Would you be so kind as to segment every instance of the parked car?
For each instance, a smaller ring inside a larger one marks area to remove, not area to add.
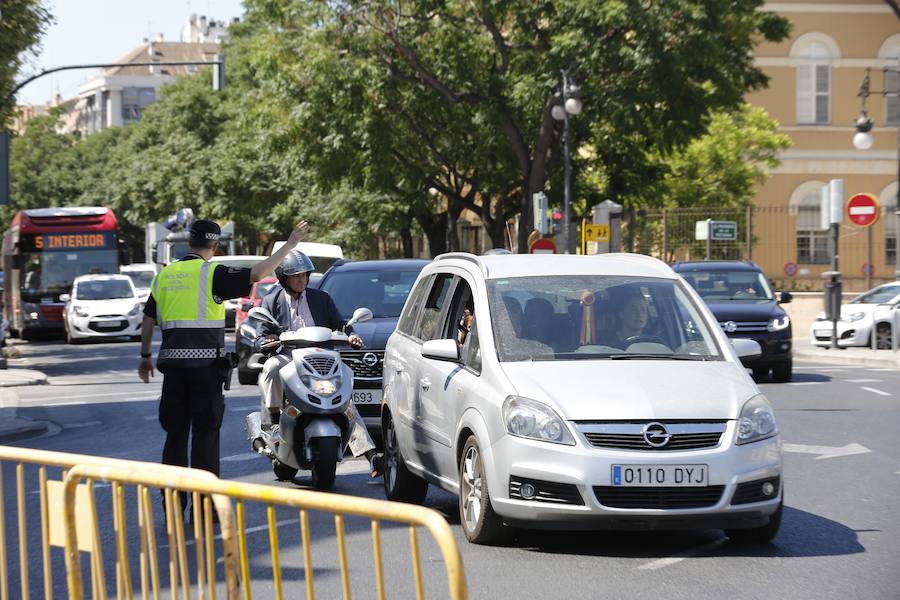
[[[239,299],[235,317],[235,349],[239,360],[237,370],[239,383],[246,385],[257,384],[259,372],[247,368],[247,361],[252,352],[252,346],[248,343],[243,342],[240,326],[246,320],[249,310],[260,305],[263,297],[278,285],[276,277],[266,277],[252,284],[249,296]]]
[[[462,529],[470,542],[489,543],[505,537],[509,526],[603,529],[721,527],[734,540],[767,541],[777,533],[782,513],[782,449],[772,407],[737,358],[760,352],[757,342],[747,339],[728,339],[698,294],[661,261],[641,255],[532,255],[476,256],[457,253],[440,256],[422,270],[385,349],[383,424],[386,465],[383,484],[389,500],[422,502],[430,483],[457,495]]]
[[[129,276],[132,280],[142,304],[146,304],[150,294],[153,280],[157,273],[157,265],[153,263],[135,263],[128,265],[122,265],[120,268],[120,273]]]
[[[251,268],[268,257],[261,255],[219,255],[211,258],[209,262],[215,262],[223,264],[230,267]],[[229,299],[224,301],[224,305],[226,314],[226,329],[230,329],[235,327],[235,318],[239,303],[239,299]]]
[[[129,337],[133,342],[140,339],[142,320],[142,305],[131,278],[125,275],[82,275],[74,280],[71,294],[60,295],[60,300],[66,303],[63,312],[64,329],[67,343],[74,344],[87,339],[125,337]]]
[[[381,428],[382,375],[385,344],[396,327],[401,311],[413,284],[421,271],[430,261],[415,259],[395,259],[389,260],[355,261],[338,260],[325,274],[318,286],[332,297],[343,319],[348,321],[356,308],[365,307],[372,311],[374,318],[367,322],[355,324],[353,329],[363,338],[364,346],[360,349],[347,349],[341,351],[342,360],[354,371],[353,401],[370,431],[377,434]]]
[[[848,303],[841,305],[841,317],[837,324],[838,347],[872,346],[874,334],[876,347],[880,349],[891,349],[892,345],[893,310],[900,310],[900,281],[878,286],[854,298]],[[833,326],[831,321],[825,320],[825,312],[818,314],[810,329],[810,339],[813,346],[830,347]]]
[[[763,354],[753,358],[744,358],[743,364],[751,370],[757,379],[767,378],[770,370],[774,382],[789,382],[792,378],[792,327],[790,318],[780,305],[792,301],[791,293],[784,291],[776,296],[763,270],[751,261],[700,261],[676,263],[672,268],[694,287],[716,317],[721,327],[729,338],[739,338],[752,339],[759,343]]]

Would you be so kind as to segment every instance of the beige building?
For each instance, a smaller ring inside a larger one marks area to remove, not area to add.
[[[845,217],[840,229],[839,268],[844,274],[845,290],[860,291],[871,285],[894,279],[897,233],[898,154],[900,114],[900,95],[882,95],[883,90],[900,91],[900,21],[885,0],[803,0],[766,3],[765,9],[779,13],[793,23],[792,35],[783,42],[761,44],[755,52],[756,64],[772,79],[768,88],[748,95],[748,102],[765,107],[795,144],[781,156],[781,165],[757,193],[753,257],[773,279],[800,289],[821,289],[821,273],[829,269],[828,232],[820,227],[820,189],[831,179],[844,179],[844,200],[858,193],[873,193],[880,205],[880,219],[870,228],[855,227]],[[857,94],[867,69],[871,69],[871,92],[866,107],[874,125],[874,143],[869,150],[858,150],[854,146],[855,124],[863,105]]]

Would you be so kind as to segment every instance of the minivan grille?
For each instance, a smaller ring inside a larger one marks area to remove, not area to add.
[[[642,451],[682,451],[718,447],[726,428],[726,422],[707,422],[650,421],[646,422],[578,422],[578,427],[592,447]],[[644,429],[652,423],[662,425],[670,436],[665,444],[656,446],[652,445],[645,439]]]
[[[720,327],[727,333],[754,332],[767,331],[768,321],[756,322],[730,321],[726,321],[724,322],[719,322]],[[729,331],[728,323],[734,323],[734,330]]]
[[[705,487],[639,487],[595,486],[593,489],[597,499],[602,505],[612,508],[639,509],[685,509],[706,507],[714,505],[719,502],[725,486],[718,485]]]

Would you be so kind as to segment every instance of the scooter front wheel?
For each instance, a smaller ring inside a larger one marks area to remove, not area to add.
[[[336,476],[337,458],[340,441],[338,438],[331,437],[317,438],[315,451],[315,457],[312,464],[312,478],[313,484],[316,489],[325,490],[331,489],[334,484]]]

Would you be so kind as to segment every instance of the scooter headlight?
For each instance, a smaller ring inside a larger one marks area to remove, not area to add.
[[[300,379],[304,386],[308,388],[313,393],[319,396],[327,397],[333,395],[340,387],[342,383],[342,378],[340,377],[325,379],[317,379],[313,378],[308,375],[301,375]]]

